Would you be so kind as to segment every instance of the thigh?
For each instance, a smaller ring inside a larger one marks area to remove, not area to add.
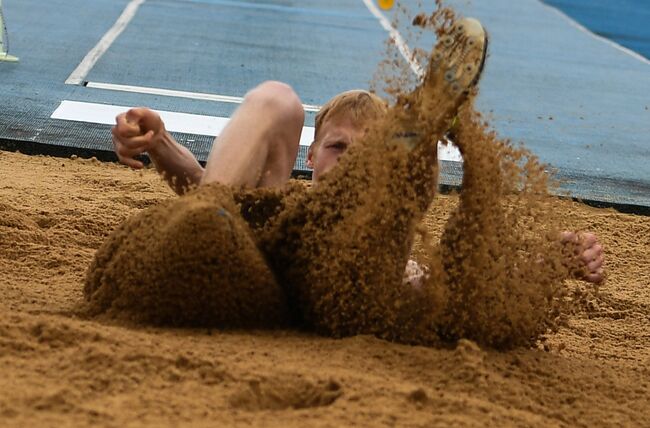
[[[203,178],[202,183],[218,182],[232,186],[251,188],[266,186],[281,186],[288,180],[298,152],[300,138],[304,121],[304,112],[299,98],[288,85],[277,82],[266,82],[249,92],[241,105],[234,114],[226,127],[216,140],[211,151]]]

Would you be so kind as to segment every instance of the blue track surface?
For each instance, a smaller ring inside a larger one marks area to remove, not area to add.
[[[548,4],[554,6],[561,10],[596,34],[605,37],[639,53],[647,58],[650,58],[650,1],[646,0],[544,0]]]
[[[524,143],[544,161],[552,164],[566,181],[564,188],[579,198],[650,207],[650,65],[580,30],[551,7],[537,0],[485,0],[470,2],[459,0],[450,2],[465,14],[478,17],[490,31],[490,56],[482,82],[478,108],[489,115],[498,133]],[[382,58],[387,34],[361,0],[244,1],[234,0],[146,0],[129,25],[87,75],[88,81],[240,96],[263,80],[275,79],[291,83],[306,104],[321,104],[339,91],[368,86],[377,65]],[[22,58],[18,64],[0,63],[0,139],[21,145],[27,142],[70,149],[111,150],[109,127],[49,119],[62,100],[134,106],[143,105],[162,110],[227,117],[237,108],[235,104],[110,91],[63,84],[70,74],[119,17],[129,0],[3,0],[13,53]],[[647,7],[628,0],[617,2],[617,11],[611,11],[604,0],[553,0],[545,3],[556,5],[596,32],[622,40],[638,38],[641,54],[648,42]],[[189,135],[176,135],[203,160],[209,150],[211,139]],[[430,49],[434,39],[430,36],[411,44]],[[417,11],[417,0],[407,0],[406,6]],[[407,24],[403,19],[398,29],[405,35]],[[306,125],[313,125],[313,113],[306,116]],[[425,7],[432,10],[434,1],[425,1]]]

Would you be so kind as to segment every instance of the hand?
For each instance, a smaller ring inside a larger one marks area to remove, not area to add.
[[[116,124],[112,129],[113,141],[114,149],[120,162],[136,169],[143,169],[143,163],[135,159],[135,157],[147,151],[151,150],[155,143],[165,131],[164,125],[159,115],[151,110],[146,108],[135,108],[116,116]]]
[[[576,248],[576,256],[578,261],[583,265],[584,269],[579,279],[596,284],[601,283],[605,278],[604,270],[603,266],[604,262],[604,254],[602,245],[600,244],[596,235],[592,233],[572,232],[566,231],[561,233],[561,243],[573,243]]]

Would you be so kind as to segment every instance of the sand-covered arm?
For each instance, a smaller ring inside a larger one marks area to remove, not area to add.
[[[198,185],[203,174],[203,169],[191,152],[177,142],[165,128],[163,121],[157,113],[147,108],[134,108],[116,117],[116,124],[112,129],[114,148],[120,162],[136,169],[141,169],[144,165],[136,157],[147,151],[158,172],[162,174],[175,192],[180,195],[193,185]]]
[[[165,130],[157,142],[147,151],[158,172],[163,176],[170,186],[177,194],[182,195],[192,186],[198,185],[203,175],[204,169],[199,163],[191,152],[185,147],[181,145]]]

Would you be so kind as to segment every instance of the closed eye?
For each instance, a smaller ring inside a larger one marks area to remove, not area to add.
[[[338,141],[339,142],[334,142],[330,144],[326,145],[328,149],[339,150],[343,151],[347,149],[348,144],[346,142]]]

